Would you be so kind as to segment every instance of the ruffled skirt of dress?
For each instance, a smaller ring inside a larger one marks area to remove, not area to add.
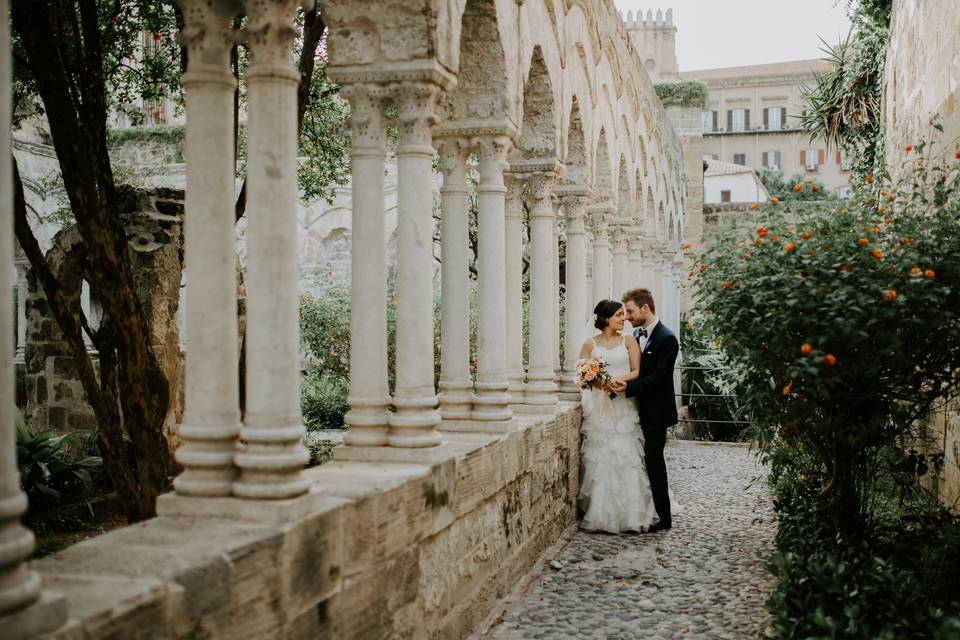
[[[647,531],[658,519],[644,462],[643,437],[636,408],[630,400],[620,395],[612,399],[603,391],[581,391],[583,414],[581,459],[583,467],[579,498],[581,507],[585,512],[580,528],[615,533],[626,531]]]

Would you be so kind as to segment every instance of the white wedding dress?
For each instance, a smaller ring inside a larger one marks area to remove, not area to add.
[[[626,531],[645,531],[658,521],[644,461],[643,436],[635,403],[622,393],[611,399],[607,391],[593,390],[581,390],[583,416],[582,431],[584,438],[581,449],[582,473],[579,499],[585,514],[580,528],[615,533]],[[623,339],[618,346],[608,349],[601,347],[591,340],[593,347],[591,356],[605,360],[610,377],[617,377],[630,373],[629,353]]]

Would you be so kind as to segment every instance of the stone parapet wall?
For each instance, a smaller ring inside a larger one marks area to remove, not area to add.
[[[575,498],[578,491],[580,408],[566,403],[556,418],[522,418],[518,430],[503,434],[444,434],[444,457],[432,464],[334,462],[306,471],[321,497],[315,511],[279,526],[229,520],[161,517],[100,536],[33,563],[48,588],[66,593],[71,620],[52,637],[57,639],[278,638],[461,638],[468,635],[562,532],[575,523]]]

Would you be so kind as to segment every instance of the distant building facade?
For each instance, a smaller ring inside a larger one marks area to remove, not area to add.
[[[709,87],[709,107],[701,116],[704,154],[714,159],[759,170],[764,169],[781,170],[786,178],[797,175],[822,181],[832,193],[841,196],[849,196],[849,160],[832,148],[828,151],[822,141],[813,142],[799,130],[799,118],[805,109],[800,87],[813,83],[813,71],[824,71],[830,68],[829,63],[818,59],[694,71],[680,73],[681,80],[699,80]]]
[[[680,80],[679,69],[676,54],[676,35],[677,29],[673,21],[673,11],[669,8],[665,14],[662,10],[642,12],[638,11],[635,16],[633,11],[628,11],[624,17],[625,26],[630,37],[647,72],[654,83],[665,82],[676,82]]]
[[[763,202],[768,198],[769,194],[753,168],[736,164],[712,159],[708,157],[703,159],[706,166],[704,173],[704,204]]]

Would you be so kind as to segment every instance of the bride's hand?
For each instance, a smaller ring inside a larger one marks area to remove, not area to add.
[[[623,381],[619,379],[614,379],[607,385],[609,390],[618,393],[625,391],[627,384]]]

